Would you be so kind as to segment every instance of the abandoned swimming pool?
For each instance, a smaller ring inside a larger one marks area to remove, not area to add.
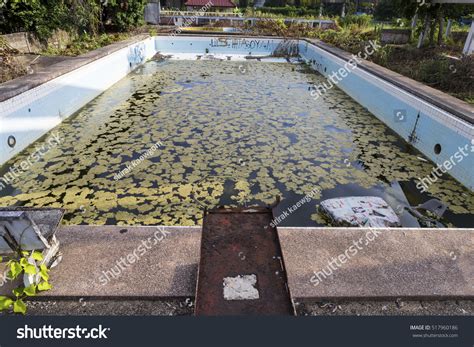
[[[310,195],[311,199],[283,220],[281,226],[319,226],[328,224],[317,211],[318,202],[331,197],[373,195],[383,197],[395,208],[401,204],[416,205],[432,197],[443,201],[449,208],[444,221],[448,226],[473,227],[474,193],[446,174],[432,184],[424,194],[415,187],[419,178],[429,175],[434,164],[363,107],[337,87],[329,90],[316,102],[310,95],[311,86],[322,83],[325,79],[302,63],[273,63],[252,61],[202,60],[167,60],[147,62],[109,89],[2,166],[0,176],[6,175],[11,167],[19,166],[40,148],[46,148],[39,161],[33,163],[0,192],[0,206],[15,205],[61,207],[66,209],[65,222],[71,224],[173,225],[196,225],[201,223],[204,207],[267,204],[274,202],[276,196],[282,196],[281,211]],[[59,140],[51,145],[51,136],[57,136]]]

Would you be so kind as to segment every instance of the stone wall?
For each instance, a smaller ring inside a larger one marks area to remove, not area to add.
[[[405,44],[409,42],[410,40],[411,34],[411,30],[407,29],[382,29],[381,34],[381,43],[384,44]]]
[[[1,38],[5,40],[9,46],[17,50],[21,53],[38,53],[47,47],[53,47],[59,49],[64,49],[73,39],[70,34],[63,30],[56,30],[52,35],[47,41],[46,43],[41,43],[32,33],[26,32],[20,32],[11,34],[1,35]]]
[[[1,35],[1,38],[5,40],[9,46],[17,50],[21,53],[35,53],[39,52],[42,48],[39,42],[32,34],[25,32],[19,32],[11,34]]]

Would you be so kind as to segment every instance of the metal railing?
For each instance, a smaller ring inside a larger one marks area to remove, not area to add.
[[[160,13],[161,16],[174,16],[191,17],[196,16],[198,15],[200,11],[190,11],[168,10],[162,10]],[[204,16],[211,17],[244,17],[243,15],[239,13],[229,12],[210,12],[206,11]]]

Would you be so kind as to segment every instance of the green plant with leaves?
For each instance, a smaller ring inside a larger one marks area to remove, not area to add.
[[[45,264],[42,264],[43,260],[43,256],[41,252],[37,251],[19,251],[16,255],[6,259],[0,258],[0,262],[7,260],[7,267],[8,271],[5,279],[9,281],[14,281],[21,278],[21,276],[26,277],[20,286],[12,290],[12,296],[0,296],[0,311],[13,309],[14,313],[26,314],[27,308],[25,298],[36,296],[38,292],[50,290],[52,287],[49,281],[49,270]]]
[[[356,26],[361,28],[365,28],[369,26],[369,25],[372,21],[372,16],[364,14],[362,15],[348,15],[343,18],[337,18],[338,23],[343,27],[347,27]]]
[[[110,26],[119,31],[127,31],[144,24],[144,17],[143,15],[145,7],[148,1],[146,0],[109,0],[103,10],[104,15],[103,20],[110,23]]]

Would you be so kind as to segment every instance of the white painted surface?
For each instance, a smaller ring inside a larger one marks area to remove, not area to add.
[[[223,294],[225,300],[252,300],[259,299],[259,291],[255,288],[257,281],[257,277],[253,274],[249,275],[239,275],[235,277],[225,277],[223,281]]]
[[[0,102],[0,164],[4,163],[84,106],[155,54],[154,38],[148,38],[142,41],[130,45],[81,67],[7,100]],[[17,144],[11,149],[6,142],[9,136],[14,136]]]
[[[473,53],[474,51],[474,21],[473,21],[464,47],[463,52],[465,55],[469,55]]]
[[[395,85],[360,68],[355,68],[336,85],[358,103],[363,106],[408,142],[413,137],[412,145],[419,150],[436,164],[441,165],[452,158],[463,147],[467,154],[448,173],[471,190],[474,191],[474,151],[471,142],[474,138],[474,129],[473,125]],[[346,61],[321,48],[307,42],[300,41],[300,55],[317,71],[326,77],[346,66]],[[433,149],[439,144],[442,149],[438,155]],[[404,115],[402,121],[396,116],[400,110]],[[317,107],[319,100],[315,100],[315,107]]]

